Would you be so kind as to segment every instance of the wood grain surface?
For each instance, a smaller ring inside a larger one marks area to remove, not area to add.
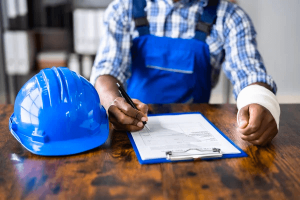
[[[220,159],[218,160],[170,163],[147,165],[139,164],[126,133],[110,131],[110,136],[105,144],[93,150],[72,156],[54,157],[44,157],[35,155],[27,151],[11,134],[8,128],[8,120],[13,111],[13,105],[0,105],[0,199],[126,199],[218,199],[300,199],[300,104],[294,105],[281,105],[280,131],[271,144],[265,147],[259,147],[248,144],[240,139],[236,130],[236,105],[180,104],[173,104],[169,105],[150,105],[150,113],[168,113],[197,111],[203,114],[233,141],[249,155],[245,158]]]

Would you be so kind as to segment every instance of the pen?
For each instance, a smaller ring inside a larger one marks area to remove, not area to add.
[[[134,109],[138,110],[137,108],[129,96],[123,88],[119,83],[116,83],[118,87],[119,92],[124,99],[125,99],[127,103],[131,105]],[[147,125],[147,122],[143,122],[144,126],[150,131],[150,129]]]

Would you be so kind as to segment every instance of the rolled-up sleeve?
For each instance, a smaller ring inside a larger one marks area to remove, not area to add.
[[[92,70],[90,78],[90,82],[94,85],[97,78],[101,75],[110,75],[114,77],[124,84],[130,75],[130,67],[131,63],[130,50],[131,44],[130,27],[131,17],[129,11],[129,7],[130,5],[129,0],[116,0],[112,2],[106,10],[104,16],[104,21],[102,29],[103,31],[96,57]]]
[[[254,28],[253,24],[251,20],[245,12],[238,6],[233,4],[229,4],[227,8],[223,23],[224,48],[225,52],[225,60],[222,67],[226,75],[230,80],[233,85],[233,92],[235,99],[236,99],[241,90],[247,86],[253,83],[260,82],[268,84],[272,89],[272,90],[276,95],[277,89],[275,82],[271,76],[267,74],[262,58],[257,48],[256,37],[256,32]]]

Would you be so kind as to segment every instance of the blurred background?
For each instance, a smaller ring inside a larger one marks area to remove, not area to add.
[[[42,69],[54,66],[65,66],[89,79],[90,73],[101,36],[101,30],[104,11],[112,0],[0,0],[0,68],[0,104],[7,103],[13,103],[18,92],[25,82]],[[278,92],[277,96],[280,103],[300,103],[300,55],[298,55],[300,51],[300,24],[298,14],[300,7],[300,0],[250,0],[235,0],[252,18],[258,34],[258,47],[262,55],[269,74],[273,76],[278,86]],[[236,103],[233,98],[231,85],[222,73],[219,83],[213,91],[210,103]]]

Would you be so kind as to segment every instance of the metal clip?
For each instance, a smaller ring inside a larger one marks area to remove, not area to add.
[[[200,148],[202,149],[196,148],[192,148],[182,151],[168,151],[166,152],[167,160],[175,161],[186,160],[195,160],[205,158],[215,158],[222,157],[223,155],[221,151],[221,149],[215,148]]]

